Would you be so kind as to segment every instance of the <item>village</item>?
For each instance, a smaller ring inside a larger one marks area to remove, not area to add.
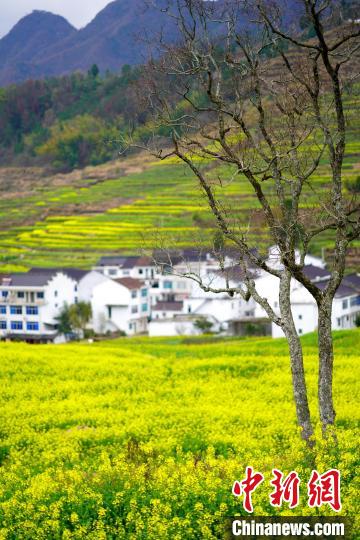
[[[68,268],[33,268],[27,272],[0,276],[0,339],[22,341],[30,343],[60,343],[80,336],[66,335],[59,330],[59,317],[64,307],[86,302],[91,307],[89,320],[86,326],[91,335],[108,337],[121,335],[132,336],[138,335],[161,336],[194,335],[208,332],[231,336],[258,335],[283,337],[282,330],[269,320],[264,310],[252,298],[247,302],[239,295],[230,295],[226,292],[217,293],[203,291],[198,282],[212,289],[241,287],[244,277],[243,273],[232,253],[225,254],[223,268],[219,271],[219,262],[210,250],[188,249],[164,259],[160,264],[151,257],[143,256],[103,256],[90,271]],[[348,329],[359,325],[360,313],[360,274],[352,273],[345,276],[336,293],[333,304],[332,325],[333,330]],[[291,302],[294,321],[299,335],[315,331],[317,327],[317,306],[312,296],[301,284],[293,279],[291,287]],[[266,298],[275,312],[279,314],[279,279],[259,269],[254,269],[252,276],[259,294]],[[321,258],[309,255],[305,259],[304,271],[309,279],[321,289],[326,287],[330,274]],[[275,246],[269,249],[267,264],[282,267]],[[197,279],[191,279],[185,275],[194,275]]]

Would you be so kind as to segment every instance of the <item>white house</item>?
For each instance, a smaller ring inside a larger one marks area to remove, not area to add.
[[[26,273],[11,274],[0,278],[0,338],[5,339],[19,339],[34,343],[56,342],[62,339],[58,335],[56,318],[65,304],[71,305],[78,301],[78,283],[76,278],[69,275],[66,270],[35,268]]]
[[[91,326],[94,331],[101,334],[118,332],[121,331],[129,335],[147,333],[148,318],[150,317],[150,307],[149,288],[143,281],[128,277],[115,279],[111,279],[97,272],[91,272],[80,282],[80,291],[82,299],[91,303],[92,311],[92,319]]]
[[[189,279],[169,272],[164,274],[156,274],[154,280],[152,281],[150,290],[151,302],[153,308],[158,302],[182,302],[190,296],[192,291],[192,281]]]
[[[346,328],[354,328],[356,317],[360,315],[360,276],[353,274],[349,276],[345,276],[335,295],[333,303],[332,320],[332,326],[333,330]],[[317,314],[317,306],[315,301],[309,292],[300,283],[293,279],[291,283],[291,306],[295,325],[299,335],[305,334],[316,330],[318,325]],[[274,312],[280,315],[279,300],[279,279],[269,274],[262,272],[255,281],[257,290],[261,296],[267,299]],[[326,287],[329,277],[329,272],[325,269],[310,265],[304,267],[304,272],[307,276],[318,288],[322,289]],[[259,304],[254,304],[254,315],[255,319],[267,318],[267,314]],[[272,337],[283,337],[283,333],[279,326],[272,323]]]
[[[200,329],[196,327],[195,322],[201,317],[194,315],[180,314],[176,314],[170,318],[164,318],[154,319],[149,323],[148,328],[150,337],[172,336],[183,335],[191,336],[203,333]],[[207,319],[215,325],[217,321],[211,316]]]
[[[160,301],[152,307],[151,311],[153,320],[158,320],[171,319],[184,312],[183,311],[184,303],[181,301]]]
[[[282,266],[279,248],[277,245],[272,245],[268,250],[267,264],[271,267],[276,268],[281,268]],[[307,253],[304,260],[304,264],[307,266],[311,265],[317,267],[324,269],[326,265],[324,260],[321,258]],[[295,259],[298,264],[300,261],[300,254],[299,250],[295,250]]]

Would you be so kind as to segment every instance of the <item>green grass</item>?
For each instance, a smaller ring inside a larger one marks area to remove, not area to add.
[[[321,472],[337,467],[342,473],[342,515],[359,516],[358,445],[359,408],[356,397],[359,393],[360,370],[357,354],[360,343],[360,332],[356,330],[334,333],[336,359],[334,395],[337,417],[339,447],[321,440],[316,423],[316,448],[310,453],[301,441],[296,426],[287,346],[284,340],[261,339],[162,338],[155,339],[137,338],[98,343],[35,347],[23,344],[0,344],[0,537],[5,540],[92,539],[186,540],[223,538],[223,529],[226,518],[235,514],[245,515],[241,502],[230,493],[234,480],[242,478],[248,464],[265,475],[265,481],[252,496],[256,515],[334,515],[328,507],[312,510],[307,507],[306,483],[314,466]],[[271,469],[275,467],[286,473],[296,469],[302,480],[300,506],[291,512],[285,505],[280,511],[269,505]],[[303,339],[307,380],[312,416],[317,419],[317,374],[316,335],[307,335]]]

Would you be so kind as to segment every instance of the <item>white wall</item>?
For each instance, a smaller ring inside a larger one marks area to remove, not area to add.
[[[13,303],[10,298],[7,302],[0,300],[0,304],[7,306],[7,315],[0,315],[0,320],[7,320],[7,330],[0,330],[0,335],[4,337],[7,333],[20,334],[54,334],[55,330],[54,327],[57,323],[56,318],[60,313],[65,304],[72,305],[78,297],[77,284],[73,279],[66,275],[59,272],[50,280],[48,284],[41,287],[17,286],[19,287],[4,286],[3,288],[16,294],[19,291],[33,293],[36,300],[32,302],[26,299],[22,300],[17,299]],[[22,315],[17,315],[10,314],[10,305],[22,306]],[[26,310],[26,306],[36,306],[38,309],[38,315],[27,315]],[[27,330],[27,322],[35,322],[39,323],[39,331]],[[23,330],[11,330],[11,321],[18,322],[23,322]],[[37,292],[44,292],[44,299],[39,301],[36,296]]]
[[[147,318],[150,314],[149,307],[149,297],[142,297],[140,290],[136,291],[136,298],[132,297],[131,291],[119,283],[110,279],[107,279],[94,286],[91,298],[93,317],[92,325],[95,332],[98,333],[114,332],[120,330],[128,334],[132,334],[146,331],[147,327]],[[141,307],[146,304],[148,309],[145,312]],[[141,288],[148,290],[146,286]]]
[[[192,321],[184,321],[173,319],[175,320],[159,320],[151,321],[148,325],[149,336],[152,337],[168,336],[187,335],[198,335],[202,332],[195,328]]]

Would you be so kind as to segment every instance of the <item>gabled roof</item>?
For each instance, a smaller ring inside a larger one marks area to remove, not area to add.
[[[224,268],[224,270],[217,270],[215,273],[225,279],[231,280],[234,281],[243,281],[245,278],[245,274],[242,269],[239,265],[235,265],[233,266]],[[257,277],[255,273],[254,274],[255,270],[253,268],[250,270],[248,270],[248,276],[252,278],[253,278]]]
[[[135,266],[140,267],[144,267],[155,266],[155,262],[150,257],[142,256],[143,257],[139,257],[137,262]]]
[[[66,275],[76,281],[80,281],[88,272],[87,270],[81,270],[83,269],[61,267],[57,268],[44,268],[34,267],[28,271],[28,274],[38,274],[42,273],[46,274],[50,272],[57,273],[62,273]]]
[[[148,257],[140,256],[128,256],[130,257],[126,257],[126,259],[123,264],[122,268],[127,269],[131,269],[135,267],[139,267],[154,266],[154,264],[152,260]]]
[[[335,294],[336,299],[337,298],[348,297],[353,296],[357,294],[357,292],[354,287],[350,287],[346,284],[343,281],[338,288]],[[316,282],[316,287],[317,287],[322,290],[325,289],[329,282],[329,280],[321,280],[323,281]]]
[[[352,287],[358,292],[360,292],[360,275],[356,273],[352,273],[354,274],[351,274],[344,276],[343,281],[344,284],[348,286]]]
[[[61,268],[59,270],[76,281],[80,281],[83,277],[89,273],[89,271],[75,268]]]
[[[160,301],[153,307],[153,311],[177,311],[181,312],[183,308],[183,302],[181,301]]]
[[[101,257],[96,266],[122,266],[127,258],[124,256],[103,256],[105,257]]]
[[[140,280],[128,277],[124,278],[121,278],[112,280],[122,285],[128,289],[131,290],[136,290],[140,289],[144,286],[144,282]]]
[[[32,269],[31,271],[24,273],[15,273],[10,275],[10,282],[6,285],[13,287],[29,286],[32,287],[41,287],[47,285],[50,280],[58,273],[58,270],[52,269]]]
[[[4,275],[0,276],[0,285],[4,286],[17,287],[27,286],[34,287],[41,287],[47,285],[51,279],[59,273],[62,273],[75,281],[79,281],[88,273],[87,271],[73,268],[49,268],[33,267],[28,272],[20,273],[15,273],[8,275]]]
[[[330,272],[328,270],[309,264],[311,265],[305,265],[303,269],[304,274],[312,281],[318,280],[331,277],[330,276]]]
[[[149,257],[141,256],[106,256],[101,258],[98,262],[96,266],[117,266],[124,269],[131,269],[135,267],[139,267],[154,266],[153,260]]]

